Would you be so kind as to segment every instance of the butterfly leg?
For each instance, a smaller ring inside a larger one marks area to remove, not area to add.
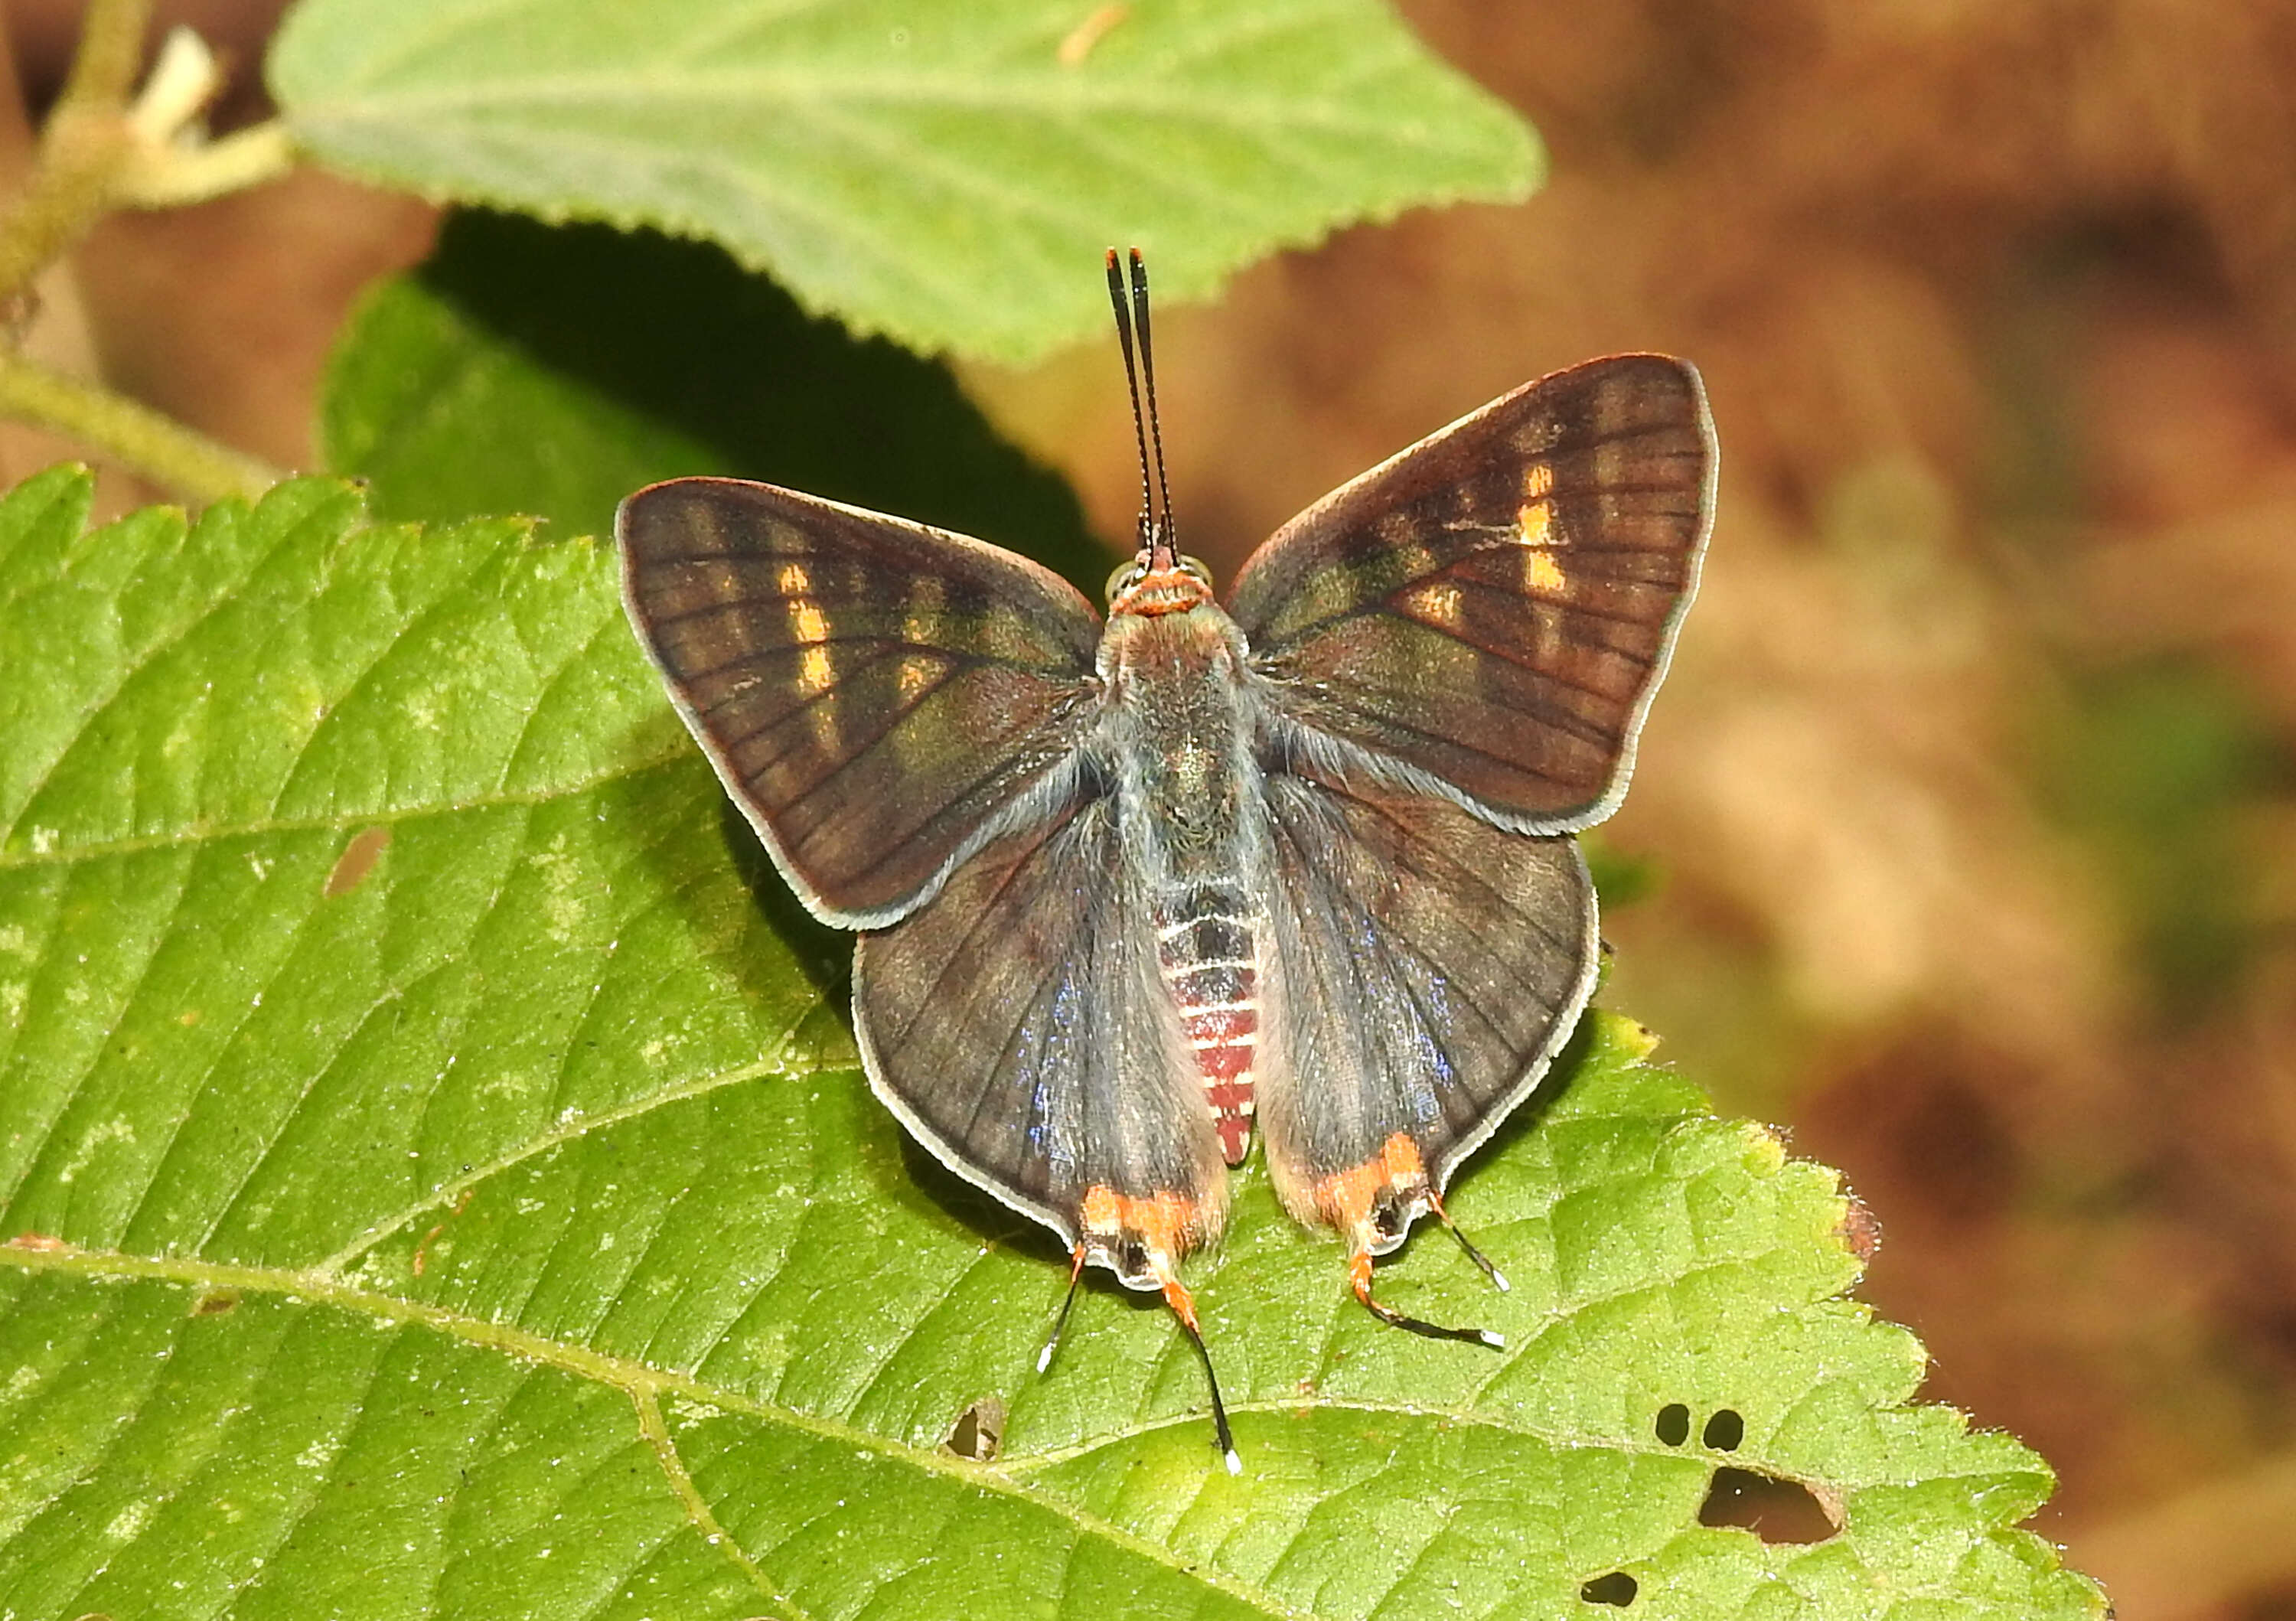
[[[1202,1240],[1203,1216],[1196,1202],[1169,1192],[1132,1199],[1103,1185],[1088,1189],[1082,1202],[1083,1238],[1078,1248],[1078,1268],[1086,1257],[1111,1268],[1129,1289],[1159,1290],[1196,1351],[1206,1374],[1218,1451],[1230,1475],[1241,1474],[1242,1466],[1193,1299],[1177,1273],[1178,1257]]]
[[[1504,1349],[1504,1339],[1493,1330],[1438,1325],[1411,1317],[1377,1301],[1373,1293],[1374,1257],[1398,1247],[1413,1219],[1431,1209],[1440,1216],[1439,1200],[1427,1177],[1419,1151],[1408,1134],[1392,1134],[1377,1158],[1325,1177],[1314,1184],[1313,1198],[1318,1215],[1342,1232],[1349,1246],[1349,1281],[1356,1299],[1382,1322],[1426,1337],[1465,1341]]]

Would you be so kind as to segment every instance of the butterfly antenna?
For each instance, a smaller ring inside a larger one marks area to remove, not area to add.
[[[1037,1358],[1037,1370],[1040,1374],[1048,1370],[1059,1346],[1077,1296],[1086,1257],[1086,1247],[1079,1243],[1073,1250],[1070,1281],[1054,1324]]]
[[[1166,551],[1163,566],[1171,567],[1177,549],[1177,532],[1173,518],[1165,460],[1162,452],[1150,332],[1150,304],[1144,259],[1136,246],[1130,250],[1129,260],[1134,324],[1137,333],[1147,422],[1160,508],[1155,528]]]
[[[1125,298],[1125,290],[1117,251],[1112,246],[1106,250],[1105,267],[1110,295],[1128,377],[1143,487],[1142,503],[1137,525],[1139,551],[1152,553],[1160,531],[1155,519],[1152,477],[1149,454],[1148,414],[1144,409],[1140,375],[1136,366],[1133,320]],[[1144,357],[1145,345],[1144,330],[1140,344]]]

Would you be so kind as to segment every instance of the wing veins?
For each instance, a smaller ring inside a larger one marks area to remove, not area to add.
[[[1521,670],[1590,697],[1614,703],[1618,701],[1609,692],[1569,679],[1553,667],[1513,654],[1509,648],[1469,639],[1400,605],[1379,610],[1400,620],[1423,627],[1462,647],[1489,657],[1514,669]],[[1633,651],[1603,644],[1592,644],[1592,650],[1613,656],[1646,669],[1652,661]]]
[[[904,724],[929,700],[955,678],[955,673],[949,671],[909,698],[908,701],[892,712],[889,720],[856,747],[850,748],[831,761],[829,770],[780,807],[781,815],[789,814],[873,751]],[[966,785],[968,792],[987,778],[978,776]],[[827,697],[834,693],[834,685],[822,695]],[[950,804],[962,796],[950,796]],[[787,755],[775,756],[775,763]]]
[[[951,795],[942,806],[865,864],[851,871],[845,880],[849,883],[873,874],[886,864],[922,833],[947,816],[952,807],[961,804],[985,783],[991,782],[1002,767],[1001,762],[973,778],[959,792]],[[817,783],[807,791],[808,795],[822,785]],[[1004,763],[1009,763],[1012,757],[1008,753]]]
[[[1529,764],[1510,759],[1466,741],[1414,725],[1406,721],[1327,696],[1324,700],[1335,708],[1426,740],[1472,754],[1560,786],[1572,786],[1574,782]],[[1583,727],[1588,724],[1575,719],[1557,721],[1548,715],[1523,708],[1515,712],[1534,714],[1535,718],[1580,741],[1608,749],[1613,744],[1613,735],[1607,732],[1590,735]],[[1386,752],[1373,747],[1373,753]]]
[[[1462,1008],[1471,1012],[1501,1047],[1512,1052],[1518,1044],[1471,986],[1444,968],[1436,955],[1425,948],[1418,933],[1405,930],[1394,919],[1376,913],[1354,890],[1332,881],[1309,861],[1294,829],[1287,822],[1283,831],[1304,875],[1323,883],[1328,894],[1345,902],[1353,914],[1375,926],[1373,934],[1391,978],[1401,984],[1431,1040],[1438,1029],[1406,975],[1394,971],[1393,954],[1385,944],[1390,936],[1409,948],[1410,955],[1451,988]],[[1410,839],[1411,829],[1381,803],[1325,789],[1380,819],[1406,836],[1390,847],[1390,854],[1423,883],[1437,888],[1443,887],[1423,862],[1407,858]],[[1510,919],[1523,920],[1526,914],[1512,899],[1462,865],[1458,872],[1481,888]],[[1317,958],[1336,954],[1356,966],[1350,977],[1359,986],[1363,979],[1361,960],[1342,937],[1333,941],[1337,952],[1312,954]],[[1508,978],[1519,987],[1536,989],[1536,982],[1509,964]],[[1536,919],[1529,919],[1545,939],[1556,946],[1568,946]],[[1438,1043],[1447,1058],[1452,1054],[1449,1043]],[[1318,983],[1328,983],[1319,969]]]
[[[813,648],[880,643],[890,652],[912,651],[950,659],[970,667],[991,667],[1011,669],[1051,681],[1063,676],[1081,683],[1085,674],[1079,669],[1061,669],[952,646],[892,637],[881,633],[827,636],[811,641],[775,643],[750,649],[735,658],[705,669],[680,672],[681,680],[704,679],[753,659],[801,655]],[[673,621],[659,620],[655,624],[668,624]]]
[[[925,1005],[937,996],[957,957],[969,950],[981,928],[986,925],[999,902],[1021,875],[1058,835],[1065,830],[1065,825],[1040,840],[1037,849],[1010,865],[976,909],[978,913],[946,955],[918,1005]]]
[[[1546,602],[1562,611],[1582,612],[1595,618],[1615,621],[1617,617],[1523,593],[1508,593],[1488,583],[1446,578],[1450,563],[1398,585],[1384,596],[1345,608],[1286,634],[1270,654],[1277,659],[1344,624],[1384,616],[1428,628],[1458,644],[1505,659],[1501,650],[1463,638],[1445,627],[1408,610],[1395,599],[1434,581],[1493,592],[1507,602]],[[1603,644],[1601,649],[1647,669],[1653,661],[1634,652]],[[1508,663],[1545,675],[1552,672],[1509,657]],[[1562,682],[1577,690],[1603,696],[1573,683]],[[1625,620],[1620,622],[1645,626],[1648,621]]]
[[[767,732],[835,699],[844,683],[885,662],[887,654],[857,666],[846,675],[836,678],[819,692],[771,715],[737,737],[728,735],[721,744],[729,749],[749,742]],[[728,693],[700,713],[710,714],[753,691],[753,687],[745,687]],[[802,745],[791,745],[758,765],[759,772],[777,765]]]
[[[1464,591],[1471,591],[1509,602],[1541,603],[1560,611],[1603,621],[1648,629],[1660,628],[1648,618],[1605,611],[1572,599],[1538,595],[1521,589],[1513,589],[1493,581],[1456,574],[1455,570],[1468,561],[1481,558],[1508,548],[1506,543],[1498,543],[1475,548],[1443,569],[1413,582],[1413,587],[1438,578]],[[1602,584],[1666,587],[1659,582],[1604,580]],[[1390,601],[1412,587],[1402,587],[1390,594]],[[1583,552],[1582,548],[1558,548],[1566,552]],[[1627,650],[1605,649],[1624,653]]]

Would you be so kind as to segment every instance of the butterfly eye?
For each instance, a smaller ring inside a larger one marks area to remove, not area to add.
[[[1178,567],[1209,590],[1213,583],[1210,567],[1201,561],[1191,556],[1182,555],[1177,560]]]
[[[1112,604],[1119,594],[1144,578],[1147,571],[1146,565],[1136,558],[1120,565],[1109,575],[1104,590],[1106,601]]]

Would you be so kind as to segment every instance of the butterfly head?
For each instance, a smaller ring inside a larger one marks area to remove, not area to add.
[[[1152,618],[1207,605],[1213,601],[1210,573],[1201,561],[1175,553],[1167,539],[1160,538],[1144,545],[1135,558],[1111,573],[1105,590],[1111,616],[1130,614]]]

